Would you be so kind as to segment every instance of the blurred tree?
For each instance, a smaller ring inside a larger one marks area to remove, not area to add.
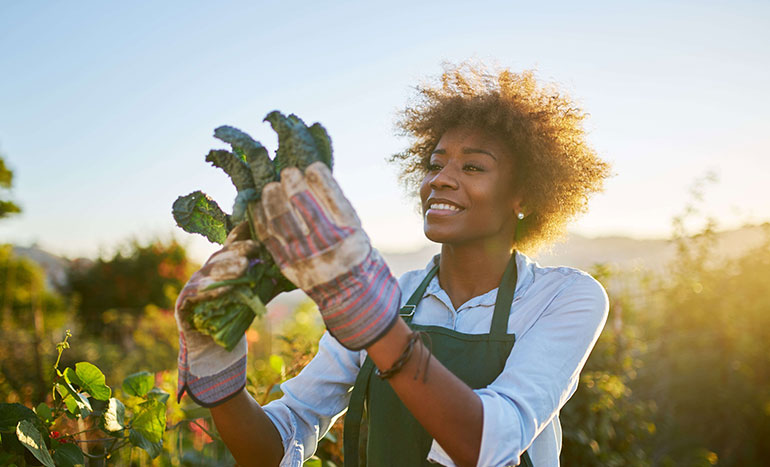
[[[607,324],[590,356],[582,373],[577,391],[561,412],[561,420],[564,434],[561,461],[566,466],[645,466],[651,463],[644,448],[646,442],[655,432],[652,401],[642,399],[630,387],[636,378],[645,344],[639,339],[638,310],[633,301],[626,294],[610,291],[610,313]],[[590,273],[606,286],[612,274],[608,266],[599,264]]]
[[[718,261],[711,254],[715,240],[711,228],[707,227],[700,236],[678,239],[679,255],[662,284],[662,306],[652,311],[656,314],[655,325],[647,329],[650,348],[639,383],[640,389],[655,400],[659,408],[656,424],[659,428],[657,440],[651,451],[656,463],[667,465],[763,465],[770,456],[770,361],[767,344],[770,340],[770,224],[766,224],[767,238],[761,246],[736,259]]]
[[[107,334],[117,338],[131,338],[123,327],[128,319],[141,315],[147,305],[151,305],[161,309],[172,310],[178,293],[193,271],[198,267],[189,260],[185,248],[175,241],[165,242],[157,240],[143,246],[134,240],[124,249],[108,259],[100,258],[94,262],[86,261],[75,262],[70,273],[70,281],[72,296],[77,304],[78,314],[82,322],[83,330],[92,335]]]
[[[7,193],[11,190],[13,178],[13,173],[6,165],[2,154],[0,154],[0,193],[2,193],[2,198],[0,198],[0,218],[3,218],[13,214],[21,212],[20,207],[11,201],[6,199]]]
[[[46,288],[44,271],[38,264],[26,258],[13,255],[12,245],[0,245],[0,319],[2,323],[0,330],[0,400],[25,401],[31,398],[42,399],[51,378],[48,361],[53,351],[53,338],[50,334],[64,323],[67,306],[63,298],[55,292]]]

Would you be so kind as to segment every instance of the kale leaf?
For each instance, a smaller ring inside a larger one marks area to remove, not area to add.
[[[279,144],[273,164],[278,175],[286,167],[297,167],[303,170],[312,163],[320,160],[324,162],[331,168],[332,162],[331,140],[325,130],[319,123],[309,129],[300,118],[292,113],[287,117],[278,111],[272,111],[265,118],[271,125],[278,135]]]
[[[220,126],[214,131],[214,136],[221,140],[230,144],[236,152],[242,154],[245,161],[249,166],[254,184],[254,188],[259,198],[264,187],[267,183],[275,180],[275,171],[266,149],[258,142],[254,140],[246,133],[236,128],[229,126]]]
[[[229,175],[238,192],[248,189],[254,189],[255,185],[250,168],[244,159],[226,150],[211,150],[206,157],[206,161],[223,170]]]
[[[173,203],[172,212],[174,219],[181,228],[190,233],[197,233],[203,235],[211,242],[223,244],[230,229],[230,221],[227,215],[223,212],[215,201],[201,191],[196,191],[185,196],[181,196]]]

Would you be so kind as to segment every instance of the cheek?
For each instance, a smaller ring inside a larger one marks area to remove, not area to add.
[[[421,212],[424,211],[424,206],[430,194],[431,188],[430,190],[429,176],[425,176],[422,181],[419,188],[419,194],[421,202]]]
[[[484,199],[484,215],[499,219],[506,219],[512,215],[513,208],[511,188],[500,183],[493,183],[484,187],[484,189],[478,191],[476,195],[478,199]]]

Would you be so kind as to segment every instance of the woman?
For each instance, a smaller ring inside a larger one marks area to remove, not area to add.
[[[393,158],[402,164],[404,181],[419,192],[426,237],[441,244],[441,253],[424,270],[408,272],[397,282],[368,240],[352,208],[323,164],[311,165],[304,174],[293,168],[282,171],[281,182],[267,185],[256,213],[259,234],[285,275],[316,301],[328,330],[320,341],[318,354],[299,375],[281,386],[285,396],[261,408],[245,391],[245,340],[230,354],[184,324],[184,309],[202,296],[198,291],[209,282],[237,276],[245,270],[252,246],[243,226],[233,231],[224,247],[188,282],[177,303],[180,338],[180,392],[210,408],[218,430],[240,465],[299,465],[310,456],[334,420],[347,410],[344,441],[346,466],[358,464],[358,432],[365,400],[369,416],[367,455],[368,465],[557,465],[562,440],[558,412],[575,391],[580,372],[606,320],[609,302],[601,285],[584,272],[569,267],[543,268],[524,255],[561,236],[568,221],[585,209],[588,195],[600,190],[609,168],[586,143],[581,124],[584,114],[556,90],[538,86],[531,73],[515,74],[505,70],[490,74],[470,65],[446,68],[439,83],[418,88],[419,100],[405,110],[399,126],[414,140],[411,148]]]

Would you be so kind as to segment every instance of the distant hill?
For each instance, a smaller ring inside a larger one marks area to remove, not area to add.
[[[48,286],[62,291],[68,285],[68,274],[71,262],[70,260],[50,253],[34,246],[29,247],[13,246],[12,250],[14,255],[27,258],[39,264],[44,270],[46,274],[46,281]]]
[[[675,255],[675,247],[670,240],[658,239],[635,239],[627,237],[615,236],[588,238],[580,235],[572,234],[563,242],[556,244],[550,251],[537,255],[533,259],[543,266],[567,265],[589,271],[595,263],[604,263],[616,270],[643,269],[660,272]],[[759,246],[770,232],[770,224],[748,226],[738,229],[716,233],[717,245],[714,252],[714,257],[736,257],[751,249]],[[27,247],[13,246],[14,254],[26,257],[42,265],[48,276],[49,284],[58,288],[66,287],[68,271],[72,264],[84,264],[93,260],[82,258],[71,260],[52,254],[36,247]],[[395,276],[398,276],[409,270],[422,269],[439,250],[439,245],[432,244],[416,251],[404,253],[381,251]]]
[[[675,257],[675,245],[668,239],[634,239],[629,237],[613,236],[589,238],[572,233],[564,241],[553,246],[550,251],[537,254],[532,258],[543,266],[554,266],[565,265],[589,271],[595,263],[603,263],[611,266],[613,270],[621,270],[644,269],[658,272],[662,271],[667,263]],[[761,245],[766,235],[770,235],[770,224],[749,226],[734,230],[720,232],[716,234],[717,244],[713,254],[715,258],[730,258],[739,256],[749,250]],[[396,253],[382,252],[394,274],[399,275],[406,271],[425,267],[432,256],[439,252],[439,245],[430,245],[416,251],[407,253]]]

